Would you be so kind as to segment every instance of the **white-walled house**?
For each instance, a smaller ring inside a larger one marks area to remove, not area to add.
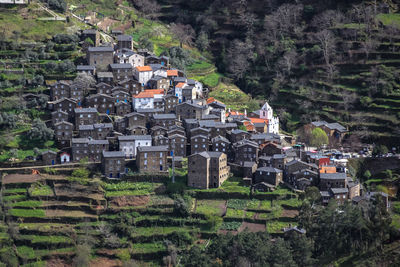
[[[261,119],[265,119],[268,120],[268,126],[267,133],[279,134],[279,119],[277,116],[273,116],[273,110],[271,106],[270,106],[267,101],[260,110],[260,111],[259,115]]]
[[[145,90],[136,95],[133,96],[132,101],[133,108],[134,110],[143,109],[154,109],[154,99],[161,99],[164,95],[164,90],[162,89],[152,89],[148,90]]]
[[[116,53],[115,58],[116,63],[123,64],[130,63],[133,67],[134,68],[139,67],[143,67],[145,62],[145,57],[132,51],[132,50],[123,48],[120,52],[118,52]]]
[[[139,66],[134,68],[134,76],[137,80],[140,83],[144,86],[146,85],[148,81],[152,78],[153,74],[153,72],[151,66]]]
[[[136,157],[137,148],[139,147],[150,146],[152,145],[152,139],[151,135],[129,135],[127,136],[118,136],[119,146],[119,151],[125,152],[124,153],[126,158],[131,158]]]

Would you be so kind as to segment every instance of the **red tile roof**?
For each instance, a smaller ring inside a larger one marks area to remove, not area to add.
[[[151,66],[139,66],[135,68],[140,72],[152,71],[152,70]]]
[[[215,99],[214,97],[211,97],[207,99],[207,104],[213,103],[216,102],[223,104],[224,104],[224,103],[220,101]]]
[[[183,82],[179,83],[175,86],[178,88],[183,88],[185,85],[185,83],[181,83]]]
[[[154,95],[159,94],[164,94],[164,89],[151,89],[147,90],[143,90],[145,91],[139,93],[139,94],[133,96],[133,98],[154,98]]]
[[[167,70],[167,76],[178,76],[178,70]]]
[[[253,118],[248,118],[250,119],[252,123],[263,123],[268,124],[268,119]]]

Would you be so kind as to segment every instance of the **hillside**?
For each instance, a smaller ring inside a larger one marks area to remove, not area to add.
[[[395,1],[383,1],[379,2],[367,1],[332,1],[328,3],[308,0],[300,1],[264,1],[260,7],[260,1],[202,1],[160,0],[163,21],[190,24],[199,36],[204,33],[208,35],[219,71],[234,80],[236,85],[254,98],[267,98],[280,116],[283,129],[292,133],[303,124],[318,119],[340,122],[349,127],[352,133],[367,142],[379,142],[398,146],[399,129],[400,93],[399,67],[400,15]]]

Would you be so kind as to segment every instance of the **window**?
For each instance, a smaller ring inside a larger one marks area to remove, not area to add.
[[[147,160],[144,160],[144,165],[147,165]]]
[[[163,157],[163,153],[161,151],[160,153],[160,157]]]
[[[147,153],[144,153],[144,158],[147,158]],[[146,160],[146,162],[147,162],[147,161]]]

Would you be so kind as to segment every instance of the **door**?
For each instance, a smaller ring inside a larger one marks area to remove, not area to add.
[[[161,164],[160,166],[160,171],[164,170],[163,169],[163,166]]]
[[[112,173],[110,173],[109,176],[109,178],[112,178]]]
[[[54,165],[55,163],[55,161],[53,159],[51,162],[51,165]]]
[[[109,109],[107,109],[106,112],[107,115],[111,114],[110,113]]]
[[[117,178],[120,178],[120,173],[117,173]]]

